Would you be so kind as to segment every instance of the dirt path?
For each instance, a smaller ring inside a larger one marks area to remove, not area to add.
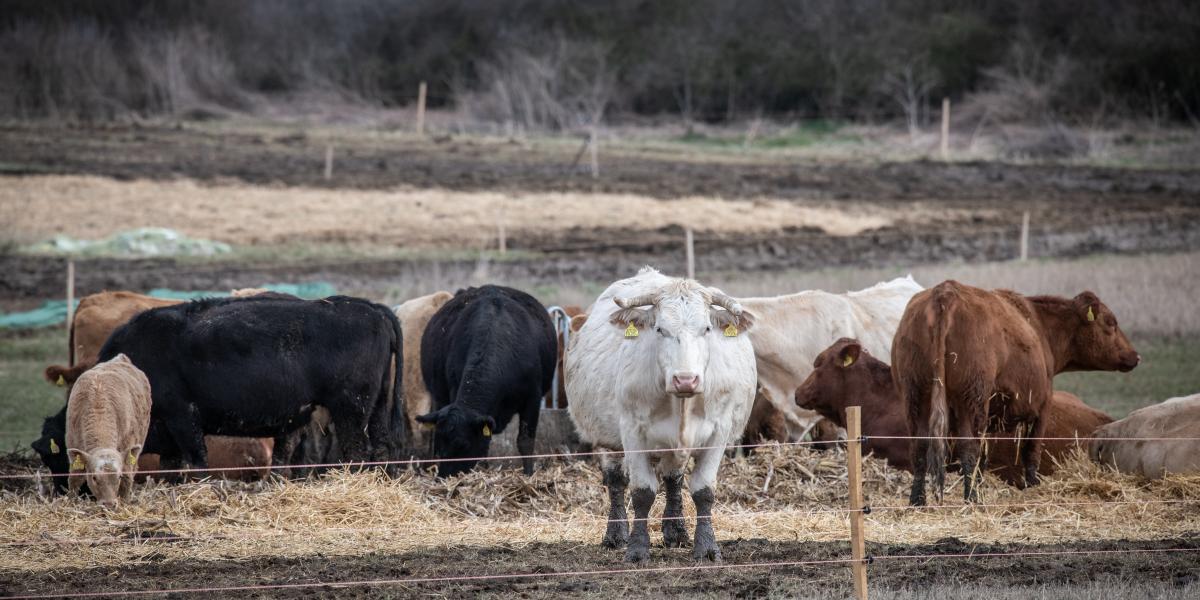
[[[682,568],[677,571],[620,575],[578,575],[567,572],[624,569],[620,552],[592,545],[537,543],[519,547],[439,547],[399,555],[315,556],[296,559],[263,558],[245,561],[215,561],[155,562],[151,553],[149,563],[113,569],[62,570],[35,575],[0,573],[0,594],[28,594],[257,586],[318,584],[322,585],[237,592],[260,598],[304,598],[336,592],[339,597],[372,598],[442,595],[449,597],[560,597],[564,594],[589,598],[640,597],[747,598],[771,596],[845,597],[850,594],[849,567],[843,563],[765,568],[733,568],[736,564],[838,560],[848,557],[847,543],[783,542],[743,539],[723,543],[726,568],[691,571],[690,550],[653,548],[649,567]],[[1005,545],[969,545],[952,538],[924,546],[868,544],[868,553],[879,558],[869,567],[870,584],[875,591],[952,585],[981,585],[1000,589],[1027,586],[1076,586],[1098,581],[1187,587],[1200,579],[1199,552],[1095,554],[1073,553],[1166,549],[1200,550],[1200,538],[1193,536],[1181,539],[1140,542],[1075,543],[1037,546]],[[535,574],[539,577],[379,585],[338,585],[342,582],[488,575],[508,573]],[[1036,556],[973,558],[945,557],[965,553],[1041,553]],[[887,555],[924,556],[929,558],[885,559]],[[234,593],[226,590],[199,597],[220,597]]]

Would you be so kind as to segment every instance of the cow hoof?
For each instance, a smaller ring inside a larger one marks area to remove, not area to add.
[[[722,561],[721,551],[717,545],[713,544],[706,546],[697,546],[693,552],[693,558],[697,561],[709,561],[715,563],[721,563]]]
[[[689,540],[688,531],[681,519],[676,519],[664,522],[662,527],[664,547],[671,548],[678,548],[686,546]]]
[[[625,562],[632,563],[640,563],[649,559],[649,550],[648,546],[637,545],[637,546],[632,545],[628,547],[624,558]]]
[[[603,547],[616,549],[627,545],[629,540],[628,527],[623,523],[610,525],[602,542]]]

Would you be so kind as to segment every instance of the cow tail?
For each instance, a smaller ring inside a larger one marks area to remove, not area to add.
[[[927,455],[927,471],[940,502],[943,496],[944,490],[948,427],[948,406],[946,388],[946,338],[953,321],[955,300],[952,294],[938,289],[932,296],[930,305],[927,311],[928,324],[933,332],[933,343],[934,379],[931,386],[931,408],[929,418],[929,434],[931,438]]]

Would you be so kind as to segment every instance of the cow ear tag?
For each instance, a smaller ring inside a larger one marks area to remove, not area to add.
[[[82,459],[78,454],[77,454],[70,465],[70,471],[76,472],[85,470],[86,468]]]
[[[735,324],[731,323],[723,329],[724,337],[736,337],[738,334],[738,330]]]
[[[56,380],[56,386],[61,387],[65,386],[65,381],[64,377],[61,373]]]
[[[61,450],[53,438],[51,438],[49,444],[50,450],[52,454],[58,454]]]
[[[853,364],[854,360],[854,358],[850,355],[845,355],[843,363],[843,367],[848,367]]]
[[[136,466],[137,462],[137,458],[135,455],[133,450],[131,449],[128,454],[127,460],[128,466],[132,467]]]
[[[1087,314],[1087,319],[1090,323],[1095,321],[1095,316],[1093,310],[1091,306],[1089,306]]]
[[[624,331],[624,337],[629,338],[635,338],[639,336],[639,331],[633,322],[630,322],[628,326]]]
[[[484,437],[491,437],[492,433],[490,428],[489,425],[485,424],[483,426],[482,432]]]

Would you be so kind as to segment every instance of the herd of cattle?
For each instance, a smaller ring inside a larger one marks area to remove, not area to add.
[[[1200,395],[1175,399],[1137,411],[1119,422],[1052,386],[1056,373],[1081,370],[1130,371],[1141,361],[1107,306],[1090,291],[1066,298],[984,290],[949,281],[925,290],[909,276],[843,295],[810,290],[780,297],[735,299],[714,288],[647,269],[609,286],[586,312],[568,308],[570,329],[557,330],[546,308],[526,292],[491,285],[418,297],[392,309],[358,298],[338,296],[312,301],[260,290],[241,290],[229,298],[178,302],[110,291],[83,298],[71,324],[70,365],[47,367],[46,379],[69,388],[67,405],[46,420],[35,447],[60,489],[86,490],[107,505],[129,496],[137,470],[226,469],[229,477],[262,477],[273,467],[304,477],[314,464],[391,463],[417,455],[431,460],[442,477],[469,470],[488,453],[492,437],[518,419],[517,447],[530,474],[538,420],[547,393],[561,391],[579,438],[599,453],[610,510],[605,545],[626,548],[627,561],[645,561],[649,552],[648,516],[662,483],[667,495],[661,533],[666,547],[688,545],[682,498],[685,468],[694,461],[687,484],[697,513],[691,543],[696,559],[721,559],[710,520],[719,463],[737,440],[794,442],[810,438],[835,444],[847,406],[861,406],[866,449],[914,475],[910,503],[925,505],[927,476],[940,496],[947,467],[961,469],[966,500],[977,499],[979,474],[989,470],[1014,486],[1036,485],[1076,444],[1085,444],[1095,460],[1150,477],[1200,470],[1200,444],[1194,439],[1143,443],[1128,438],[1195,436],[1200,417]]]

